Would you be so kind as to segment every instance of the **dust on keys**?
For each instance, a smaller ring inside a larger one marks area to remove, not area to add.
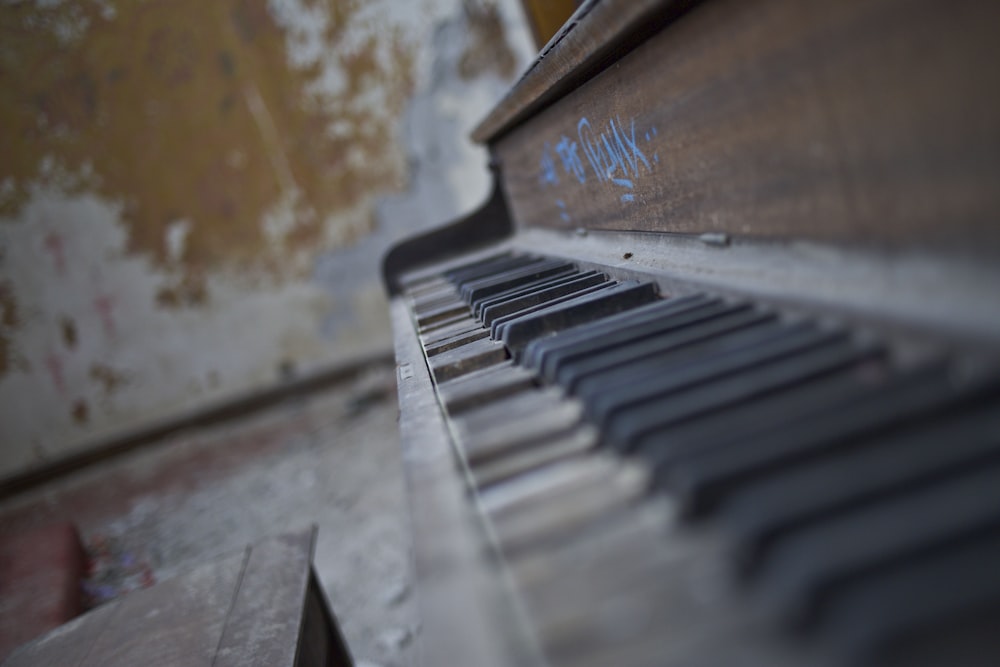
[[[406,297],[455,445],[548,662],[555,665],[739,665],[935,664],[961,646],[964,655],[996,655],[995,627],[1000,601],[1000,381],[991,373],[959,375],[947,357],[902,363],[890,345],[851,329],[786,314],[754,302],[697,293],[672,298],[650,281],[618,280],[560,259],[507,252],[412,275],[404,282]],[[977,585],[966,585],[958,573],[975,572]]]

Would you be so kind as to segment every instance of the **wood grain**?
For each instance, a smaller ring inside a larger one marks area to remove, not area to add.
[[[5,664],[9,667],[38,667],[46,664],[73,667],[148,667],[253,665],[287,667],[319,665],[346,666],[351,663],[338,630],[323,601],[310,566],[316,531],[314,527],[301,532],[277,536],[260,542],[240,552],[199,566],[183,575],[130,594],[93,611],[16,650]]]
[[[1000,4],[966,0],[943,4],[934,0],[721,0],[700,4],[600,75],[540,113],[494,145],[515,225],[686,233],[716,232],[760,238],[808,239],[876,247],[997,252],[1000,243],[1000,45],[993,28],[1000,24]],[[556,150],[562,137],[576,143],[584,184],[565,168]],[[589,160],[578,125],[586,117],[597,161]],[[552,162],[547,172],[541,168],[547,145]],[[644,161],[628,145],[633,135]],[[602,170],[620,182],[597,175]]]
[[[315,529],[301,533],[284,535],[254,545],[245,567],[242,579],[219,642],[214,667],[243,667],[250,665],[277,667],[294,667],[306,604],[306,595],[310,579],[312,550],[315,540]]]

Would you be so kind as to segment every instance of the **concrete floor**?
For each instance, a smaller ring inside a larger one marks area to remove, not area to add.
[[[87,584],[99,599],[165,579],[199,561],[239,548],[262,537],[315,523],[320,527],[314,566],[359,667],[411,665],[414,639],[419,630],[411,588],[411,541],[398,441],[394,374],[390,363],[372,368],[333,387],[288,400],[229,421],[173,435],[119,457],[76,472],[0,505],[0,526],[5,534],[67,518],[75,523],[97,564]]]

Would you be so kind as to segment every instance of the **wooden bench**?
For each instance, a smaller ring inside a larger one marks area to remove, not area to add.
[[[307,531],[274,537],[250,546],[243,551],[195,568],[188,573],[131,594],[96,609],[17,649],[4,663],[5,667],[38,667],[46,664],[72,667],[197,666],[232,667],[258,665],[272,667],[348,667],[353,664],[333,616],[327,606],[311,564],[316,532],[315,526]]]

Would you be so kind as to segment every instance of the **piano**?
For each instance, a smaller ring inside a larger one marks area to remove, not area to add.
[[[1000,4],[976,0],[587,0],[473,134],[489,148],[496,189],[483,207],[460,220],[399,243],[383,259],[397,358],[402,445],[409,487],[421,624],[418,654],[421,665],[683,666],[1000,665],[1000,40]]]

